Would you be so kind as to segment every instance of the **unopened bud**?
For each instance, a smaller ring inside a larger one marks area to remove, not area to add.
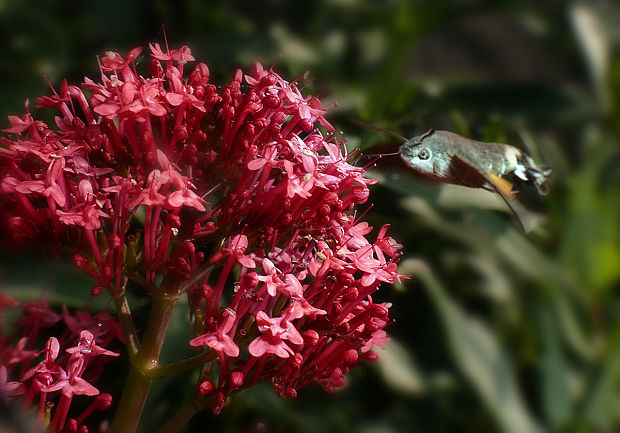
[[[109,408],[111,406],[112,402],[112,398],[111,394],[107,393],[103,393],[96,397],[97,410],[105,410]]]
[[[372,351],[368,351],[368,352],[363,355],[362,354],[361,360],[366,360],[371,362],[375,362],[379,359],[379,355],[376,352]]]
[[[92,288],[91,288],[90,292],[91,296],[96,297],[100,296],[104,289],[103,288],[103,287],[97,285]]]
[[[317,331],[311,329],[306,331],[305,331],[303,335],[304,343],[308,346],[313,346],[317,344],[319,340],[320,337]]]
[[[213,384],[209,381],[203,381],[199,386],[199,393],[203,396],[210,394],[213,392],[214,388]]]
[[[345,351],[343,358],[346,365],[351,366],[355,365],[357,363],[358,359],[358,354],[357,350],[353,349],[352,349]]]
[[[238,388],[242,386],[244,381],[244,376],[243,372],[239,371],[235,371],[230,374],[230,381],[232,385],[236,388]]]
[[[297,397],[297,392],[294,388],[290,387],[287,387],[284,391],[284,395],[286,398],[293,399]]]

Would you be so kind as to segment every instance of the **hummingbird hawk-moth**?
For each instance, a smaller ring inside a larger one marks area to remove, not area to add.
[[[513,183],[526,183],[533,184],[542,196],[548,193],[548,180],[552,170],[548,167],[536,165],[533,159],[516,147],[507,144],[475,141],[448,131],[437,131],[432,129],[421,135],[408,140],[390,131],[374,127],[370,128],[388,133],[405,141],[396,153],[418,176],[441,182],[476,188],[483,188],[493,190],[504,200],[526,232],[530,231],[533,227],[531,215],[515,198],[516,194],[513,190]],[[366,127],[370,125],[361,124]]]

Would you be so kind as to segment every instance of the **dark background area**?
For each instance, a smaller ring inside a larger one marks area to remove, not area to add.
[[[473,139],[512,143],[555,169],[551,193],[544,199],[524,189],[519,196],[526,206],[544,215],[544,221],[532,234],[524,235],[498,198],[484,191],[420,182],[387,157],[372,172],[381,182],[372,189],[373,208],[366,216],[376,228],[389,221],[394,237],[406,246],[400,271],[413,277],[398,287],[384,287],[377,297],[392,302],[392,341],[377,364],[366,364],[351,373],[346,388],[331,395],[310,386],[294,401],[278,399],[267,384],[235,396],[218,418],[205,413],[195,417],[186,431],[369,432],[612,432],[620,428],[620,300],[618,290],[620,275],[620,112],[620,12],[616,3],[603,1],[536,1],[416,0],[230,1],[2,1],[0,5],[0,127],[8,128],[7,114],[23,114],[23,102],[50,92],[46,79],[57,88],[65,77],[72,83],[99,76],[95,56],[163,41],[163,26],[171,48],[189,44],[196,59],[208,63],[214,84],[226,84],[238,66],[248,70],[257,59],[291,81],[309,71],[313,80],[306,92],[320,95],[324,104],[337,103],[327,118],[350,139],[350,148],[393,150],[400,144],[391,137],[353,125],[350,118],[378,125],[410,138],[431,128],[451,130]],[[79,306],[80,292],[90,286],[70,267],[2,253],[2,289],[23,300],[36,299],[43,288],[53,285],[56,302]],[[162,381],[149,398],[145,431],[155,428],[151,423],[173,413],[192,390],[181,382]],[[175,360],[189,338],[182,314],[163,355]],[[121,385],[124,371],[120,366],[109,386]]]

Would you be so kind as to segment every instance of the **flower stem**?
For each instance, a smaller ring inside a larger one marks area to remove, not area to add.
[[[210,354],[202,352],[192,357],[180,361],[165,365],[160,365],[154,368],[151,368],[148,372],[148,376],[153,379],[164,377],[204,365]]]
[[[130,360],[137,354],[139,343],[128,302],[127,301],[125,290],[123,289],[119,295],[114,298],[117,313],[126,342],[126,345]]]
[[[135,357],[130,360],[130,369],[111,429],[111,433],[132,433],[136,431],[141,414],[153,379],[149,376],[148,372],[151,368],[156,367],[177,297],[159,297],[153,299],[149,318],[142,342]]]

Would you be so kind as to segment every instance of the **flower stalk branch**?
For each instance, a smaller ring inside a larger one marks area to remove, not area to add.
[[[139,345],[139,341],[126,295],[124,289],[123,289],[117,297],[113,298],[115,305],[118,317],[125,339],[127,349],[130,360],[134,358],[138,351]]]
[[[186,359],[169,364],[163,365],[159,365],[148,370],[147,375],[152,379],[156,379],[165,377],[202,366],[211,355],[207,352],[203,352]]]
[[[174,308],[176,298],[170,297],[161,297],[152,299],[151,310],[143,339],[136,355],[130,363],[130,369],[111,429],[111,433],[132,433],[136,431],[153,378],[149,374],[150,370],[157,367],[159,357]]]

